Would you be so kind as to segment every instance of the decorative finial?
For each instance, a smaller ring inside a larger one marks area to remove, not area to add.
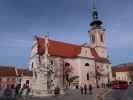
[[[45,33],[44,34],[45,37],[49,37],[49,32],[47,32]]]
[[[98,18],[98,13],[96,9],[96,2],[97,1],[93,0],[93,9],[92,14],[93,20],[97,20]]]
[[[48,38],[49,36],[49,32],[46,32],[40,35],[42,36],[40,37],[44,38]]]
[[[96,2],[97,1],[93,0],[93,9],[96,9]]]
[[[93,0],[93,4],[92,7],[93,5],[92,10],[92,19],[93,19],[91,23],[90,22],[90,26],[95,26],[95,25],[99,26],[103,23],[101,22],[103,21],[99,20],[98,13],[96,7],[96,0]]]

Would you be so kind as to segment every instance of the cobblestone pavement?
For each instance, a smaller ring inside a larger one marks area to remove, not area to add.
[[[109,89],[94,89],[93,92],[93,94],[86,93],[88,94],[86,95],[81,95],[80,90],[69,90],[63,95],[62,95],[55,97],[29,97],[25,99],[28,100],[98,100],[96,99],[97,95],[101,95],[100,96],[107,92]],[[24,98],[18,98],[20,99],[16,99],[19,100],[24,100]]]
[[[106,95],[106,100],[133,100],[133,86],[129,86],[129,88],[127,89],[114,89],[109,93]]]

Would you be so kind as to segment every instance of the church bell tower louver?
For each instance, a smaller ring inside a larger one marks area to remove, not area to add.
[[[95,48],[97,52],[100,57],[107,58],[106,42],[105,39],[105,30],[102,26],[102,21],[100,20],[99,19],[98,13],[95,5],[95,1],[93,0],[93,4],[92,15],[92,22],[90,24],[91,28],[89,32],[90,36],[90,44],[91,48]]]

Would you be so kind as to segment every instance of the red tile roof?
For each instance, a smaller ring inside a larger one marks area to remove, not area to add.
[[[79,53],[80,55],[81,51],[81,46],[73,44],[66,43],[58,41],[53,40],[49,40],[48,47],[48,51],[50,55],[55,56],[68,57],[72,58],[73,57],[77,57]],[[45,47],[44,45],[45,41],[44,38],[38,37],[36,37],[38,46],[38,52],[41,56],[45,51]],[[110,63],[110,62],[107,58],[103,58],[99,57],[99,56],[96,51],[95,48],[90,48],[92,54],[97,62]]]
[[[26,69],[16,69],[15,67],[5,66],[0,66],[0,77],[17,77],[18,75],[22,75],[23,74],[25,76],[32,76],[32,72]]]
[[[79,53],[80,55],[81,50],[81,46],[76,45],[62,42],[53,40],[49,40],[48,45],[48,53],[53,56],[69,57],[74,57],[78,56]],[[44,43],[45,43],[44,39],[39,37],[38,39],[37,37],[38,47],[38,52],[41,56],[43,54],[45,50]]]
[[[122,64],[118,65],[112,68],[112,71],[115,72],[126,72],[133,71],[133,64]]]
[[[129,71],[128,68],[129,67],[119,67],[117,68],[113,68],[113,72],[125,72]]]
[[[15,68],[13,67],[1,66],[0,67],[0,77],[7,77],[12,76],[10,77],[14,76],[13,77],[17,76],[16,73]]]
[[[32,71],[30,71],[27,69],[17,69],[18,75],[28,76],[32,76]]]

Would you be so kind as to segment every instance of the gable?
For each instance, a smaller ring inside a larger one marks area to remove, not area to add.
[[[93,56],[91,51],[89,47],[82,47],[81,49],[81,53],[77,56],[89,58],[94,58],[94,56]]]

